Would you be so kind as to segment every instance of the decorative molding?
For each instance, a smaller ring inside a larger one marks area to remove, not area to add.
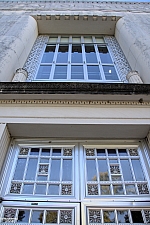
[[[142,106],[150,106],[150,102],[144,102],[140,103],[139,101],[106,101],[88,100],[26,100],[22,99],[24,100],[0,100],[0,104],[40,104],[57,105],[124,105],[137,106],[135,105]]]
[[[17,69],[15,74],[14,75],[12,82],[22,82],[26,81],[28,74],[28,73],[25,69],[21,68],[20,68],[18,69]]]
[[[129,83],[143,83],[143,82],[138,72],[136,71],[132,71],[128,73],[126,77]]]
[[[49,36],[39,35],[33,47],[25,64],[23,68],[24,69],[28,72],[28,74],[27,81],[31,81],[33,80],[35,76],[37,71],[40,64],[41,56],[43,52],[42,50],[44,50],[45,43],[49,41],[48,40]]]
[[[128,82],[126,78],[127,74],[131,71],[131,68],[126,58],[117,41],[115,37],[111,36],[106,36],[104,37],[105,41],[108,45],[109,50],[117,70],[117,72],[121,80],[121,81],[126,82]]]

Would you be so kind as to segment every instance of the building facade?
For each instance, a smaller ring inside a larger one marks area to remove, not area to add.
[[[150,40],[150,2],[144,2],[59,1],[0,1],[0,122],[0,224],[70,224],[75,225],[124,224],[150,224]]]

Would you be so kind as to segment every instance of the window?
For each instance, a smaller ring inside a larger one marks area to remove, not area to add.
[[[109,223],[120,224],[133,224],[137,223],[144,224],[149,224],[150,220],[149,194],[150,192],[149,166],[146,158],[147,150],[142,144],[139,146],[135,143],[112,145],[106,145],[92,142],[88,145],[87,143],[59,142],[52,144],[29,144],[25,142],[18,143],[11,148],[6,161],[1,180],[1,191],[3,199],[0,210],[1,223],[34,224],[64,224],[81,225],[80,221],[84,224],[92,225],[93,224],[105,224]]]
[[[109,47],[105,42],[103,37],[91,36],[57,36],[56,37],[50,36],[48,41],[45,45],[44,50],[39,68],[34,80],[40,80],[49,81],[47,80],[56,81],[89,81],[98,82],[107,81],[111,82],[121,80],[117,74],[115,66],[109,51]]]

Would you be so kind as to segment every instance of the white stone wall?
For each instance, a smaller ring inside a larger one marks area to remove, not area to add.
[[[1,171],[4,160],[7,152],[10,141],[10,137],[6,124],[0,124],[0,171]]]
[[[10,14],[3,13],[0,18],[0,22],[1,26],[0,27],[0,81],[11,81],[16,70],[23,67],[23,66],[25,62],[38,35],[37,24],[33,17],[29,16],[22,15],[22,13],[8,13]]]

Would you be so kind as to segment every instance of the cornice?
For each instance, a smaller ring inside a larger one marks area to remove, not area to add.
[[[14,105],[15,104],[19,104],[24,105],[22,104],[28,105],[26,104],[42,105],[40,104],[47,105],[72,105],[70,106],[77,105],[96,105],[115,105],[128,106],[126,105],[133,106],[150,106],[150,101],[141,102],[139,101],[100,101],[94,100],[96,101],[90,100],[56,100],[23,100],[25,99],[17,100],[12,100],[6,99],[8,100],[0,100],[0,104],[10,104]]]

